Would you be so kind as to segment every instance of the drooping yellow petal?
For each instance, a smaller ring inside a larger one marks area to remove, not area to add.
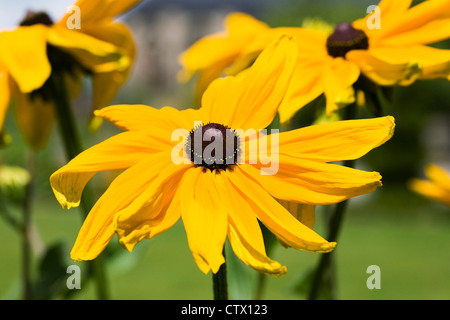
[[[208,120],[212,122],[224,123],[224,119],[230,127],[244,129],[252,128],[257,130],[267,127],[272,121],[283,98],[297,59],[297,48],[295,42],[286,36],[275,41],[261,53],[251,68],[236,77],[229,77],[214,81],[204,94],[202,101],[202,107]]]
[[[123,70],[115,70],[108,72],[99,72],[92,75],[93,97],[93,110],[102,108],[109,105],[127,79],[131,68],[126,68]],[[100,25],[96,24],[95,27],[85,28],[83,29],[85,33],[103,41],[108,42],[124,50],[130,60],[130,67],[134,60],[135,52],[135,47],[132,35],[129,29],[126,25],[119,23],[105,23]]]
[[[221,264],[225,262],[222,252],[227,233],[228,225],[228,217],[217,189],[214,177],[214,173],[208,170],[203,172],[202,168],[193,168],[186,172],[180,184],[182,219],[187,233],[188,243],[197,264],[202,271],[206,274],[210,269],[213,273],[217,273]]]
[[[303,224],[311,229],[315,228],[314,227],[315,221],[315,205],[309,205],[281,200],[279,200],[280,204],[281,204],[298,220]]]
[[[46,101],[43,97],[38,94],[26,94],[17,89],[14,95],[15,100],[14,109],[14,114],[22,135],[26,143],[34,150],[38,150],[45,147],[51,132],[52,127],[55,120],[55,116],[54,105],[52,101]]]
[[[102,72],[121,71],[125,70],[130,66],[131,60],[123,48],[120,48],[106,41],[103,41],[89,35],[77,31],[54,25],[48,29],[48,41],[50,44],[69,52],[79,63],[93,72]]]
[[[7,113],[10,101],[10,92],[9,77],[6,71],[6,69],[2,69],[0,65],[0,133],[3,129],[4,121],[6,114]]]
[[[240,196],[238,192],[224,175],[216,175],[217,186],[222,198],[222,202],[227,208],[229,225],[228,232],[228,238],[235,254],[247,265],[259,271],[269,275],[281,276],[286,273],[286,268],[277,262],[270,259],[266,254],[262,233],[254,212],[247,202]]]
[[[303,224],[309,228],[313,229],[315,222],[315,205],[311,205],[281,200],[279,200],[280,204],[281,204],[298,220]],[[281,245],[285,247],[290,247],[280,239],[278,239]]]
[[[19,27],[12,31],[8,31],[0,32],[0,42],[2,45],[2,50],[0,50],[0,64],[7,68],[10,75],[16,82],[21,92],[27,93],[39,88],[45,83],[51,72],[50,64],[47,58],[47,38],[48,28],[43,25],[33,25],[35,26]]]
[[[62,206],[68,209],[79,205],[81,194],[86,184],[96,173],[101,171],[121,169],[127,168],[136,164],[143,159],[163,150],[170,149],[170,145],[158,139],[147,136],[134,132],[124,132],[108,139],[86,150],[73,159],[66,165],[54,173],[50,178],[51,185],[56,197]]]
[[[279,203],[273,198],[257,183],[250,177],[245,175],[241,169],[244,166],[239,166],[232,173],[225,172],[234,186],[239,190],[241,196],[247,201],[258,218],[270,230],[279,238],[290,246],[297,249],[321,252],[330,252],[335,248],[336,243],[327,241],[312,230],[301,223],[296,219]]]
[[[380,51],[374,49],[369,50],[353,50],[347,53],[346,59],[355,63],[360,69],[362,73],[374,82],[380,85],[386,86],[399,85],[408,85],[415,81],[421,74],[421,67],[418,62],[413,60],[404,62],[393,61],[388,57],[380,55]]]
[[[345,60],[341,58],[331,59],[327,68],[324,69],[324,74],[322,78],[323,85],[326,98],[326,111],[328,115],[330,115],[341,107],[339,99],[341,95],[346,93],[349,87],[351,87],[357,80],[360,74],[360,70],[356,64],[350,61]]]
[[[170,153],[160,153],[145,158],[116,177],[106,191],[95,204],[85,220],[79,233],[71,252],[71,258],[75,260],[90,260],[96,258],[104,249],[114,235],[114,227],[113,220],[116,214],[130,205],[144,192],[151,186],[151,182],[171,163],[170,157]]]
[[[410,46],[400,46],[376,48],[370,51],[370,54],[390,64],[399,66],[402,65],[415,65],[419,66],[420,73],[415,76],[421,79],[426,79],[443,78],[450,75],[450,50],[433,48],[428,46],[420,45],[414,45]],[[383,72],[380,70],[374,70],[377,72]]]
[[[133,250],[137,243],[146,238],[149,239],[173,226],[181,217],[180,194],[177,189],[182,177],[183,173],[192,166],[186,165],[176,165],[171,163],[155,176],[149,177],[153,179],[145,191],[140,194],[131,204],[116,214],[114,220],[115,230],[119,238],[119,243],[129,251]]]
[[[291,82],[287,90],[286,95],[281,104],[278,110],[280,117],[280,122],[283,124],[287,123],[297,111],[313,100],[321,95],[325,90],[322,80],[322,77],[328,64],[326,63],[302,63],[299,61],[291,79]]]
[[[280,133],[278,138],[279,144],[279,153],[296,157],[327,162],[358,159],[374,148],[379,146],[384,143],[392,137],[395,126],[394,118],[390,116],[377,118],[356,120],[338,121],[306,127],[295,130]]]

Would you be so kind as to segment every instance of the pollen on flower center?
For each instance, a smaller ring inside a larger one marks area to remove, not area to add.
[[[30,26],[38,24],[42,24],[48,26],[54,25],[52,20],[47,13],[40,11],[42,12],[35,12],[31,10],[28,10],[26,15],[19,25],[22,26]]]
[[[186,153],[190,156],[190,160],[198,166],[201,166],[212,171],[217,170],[224,170],[237,163],[240,150],[239,143],[239,137],[235,131],[223,125],[216,123],[208,123],[208,124],[195,127],[190,133],[187,139],[186,146]]]
[[[335,57],[341,57],[345,58],[346,53],[352,50],[362,49],[366,50],[369,46],[369,40],[366,34],[361,30],[353,28],[352,23],[345,22],[337,25],[333,33],[328,37],[326,45],[327,49],[329,55]]]

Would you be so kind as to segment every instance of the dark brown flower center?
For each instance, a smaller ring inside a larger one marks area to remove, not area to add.
[[[29,10],[28,10],[26,15],[24,19],[20,22],[19,26],[30,26],[38,24],[42,24],[48,26],[54,25],[53,24],[53,22],[47,13],[43,12],[36,12]]]
[[[201,125],[193,129],[188,137],[186,144],[186,153],[190,156],[190,160],[198,166],[201,166],[212,171],[217,170],[224,170],[237,163],[240,150],[239,145],[239,138],[235,131],[223,125],[216,123],[210,123],[205,125]]]
[[[326,43],[328,54],[333,57],[341,57],[345,58],[346,53],[352,50],[362,49],[366,50],[369,46],[369,40],[366,34],[362,30],[356,29],[348,22],[344,22],[337,25],[334,31],[328,38]]]

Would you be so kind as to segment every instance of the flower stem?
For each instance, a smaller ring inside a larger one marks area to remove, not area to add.
[[[220,267],[217,273],[216,273],[212,275],[213,281],[213,290],[214,300],[228,300],[227,272],[226,263],[226,262],[224,262]],[[225,250],[224,248],[223,255],[225,258]]]
[[[59,127],[65,151],[68,161],[69,161],[83,151],[83,150],[76,126],[75,119],[70,106],[70,102],[67,90],[64,84],[64,80],[62,74],[54,71],[49,79],[49,84],[55,106],[57,119],[59,123]],[[96,281],[98,299],[104,300],[109,299],[109,296],[103,256],[99,256],[98,258],[90,262],[90,266]],[[94,199],[92,191],[87,185],[83,192],[80,203],[83,214],[83,221],[93,206],[94,202]]]
[[[321,291],[325,284],[327,284],[328,294],[332,299],[334,296],[335,273],[333,269],[333,258],[335,254],[333,250],[332,252],[322,254],[314,274],[308,297],[309,300],[314,300],[318,299],[320,291]],[[329,221],[327,241],[336,242],[338,238],[339,233],[347,206],[349,199],[336,204],[335,209]],[[354,103],[347,106],[345,110],[344,120],[355,119],[357,105]],[[346,160],[343,164],[344,166],[353,168],[356,160]]]
[[[25,187],[25,194],[22,209],[23,218],[21,227],[22,235],[22,297],[24,300],[28,300],[32,299],[31,272],[31,262],[32,258],[31,241],[31,218],[33,191],[36,169],[37,155],[35,151],[30,151],[27,163],[27,168],[30,175],[30,179]]]

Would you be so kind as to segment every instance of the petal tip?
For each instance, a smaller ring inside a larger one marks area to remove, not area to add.
[[[328,253],[334,250],[337,244],[336,242],[327,242],[323,244],[322,244],[319,251],[318,252],[324,253]]]

